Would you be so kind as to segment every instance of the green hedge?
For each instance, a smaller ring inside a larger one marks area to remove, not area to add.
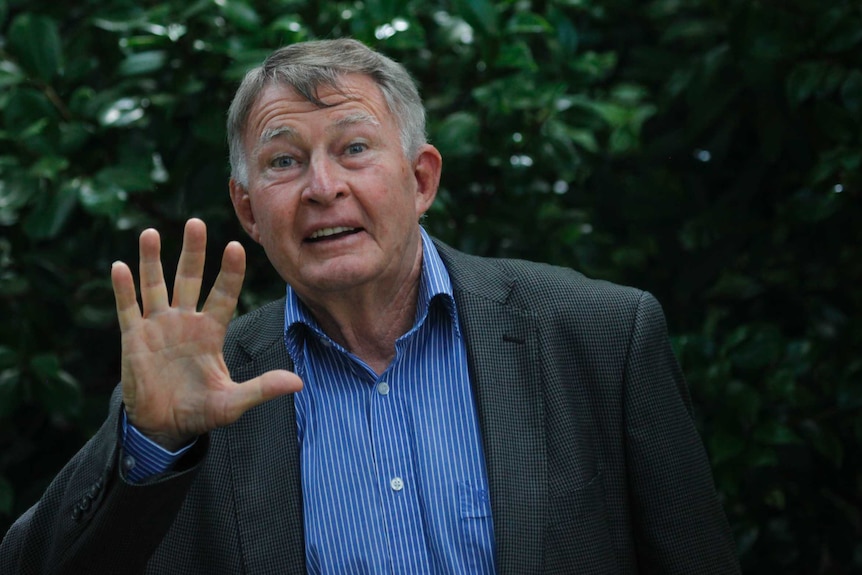
[[[0,367],[0,533],[39,496],[53,475],[99,424],[117,377],[119,349],[108,272],[114,259],[136,262],[136,234],[147,225],[163,230],[168,261],[176,257],[183,221],[192,214],[208,221],[212,246],[242,237],[228,201],[224,116],[241,74],[277,45],[308,39],[351,35],[405,63],[421,85],[430,116],[429,133],[445,158],[442,191],[426,222],[433,234],[472,253],[515,256],[569,265],[589,275],[650,289],[661,300],[697,406],[698,417],[747,573],[858,573],[862,568],[862,415],[860,299],[862,227],[862,9],[856,0],[603,0],[370,0],[337,2],[211,0],[183,1],[81,0],[75,3],[0,0]],[[248,310],[283,290],[259,248],[247,242],[251,269],[240,307]],[[214,277],[218,250],[214,248],[207,276]]]

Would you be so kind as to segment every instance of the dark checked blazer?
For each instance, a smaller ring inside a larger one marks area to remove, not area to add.
[[[477,258],[437,245],[451,276],[466,344],[487,462],[499,574],[726,574],[739,572],[732,538],[714,487],[707,459],[693,422],[688,391],[668,344],[663,314],[655,299],[645,292],[588,279],[571,270],[518,261]],[[303,523],[296,422],[292,395],[283,397],[250,410],[234,424],[203,436],[175,471],[138,486],[127,485],[117,467],[122,453],[117,446],[119,396],[115,394],[107,423],[57,477],[39,503],[18,520],[0,547],[0,573],[300,574],[305,572]],[[283,301],[274,302],[236,320],[228,331],[224,356],[236,381],[244,381],[274,368],[293,368],[283,343]]]

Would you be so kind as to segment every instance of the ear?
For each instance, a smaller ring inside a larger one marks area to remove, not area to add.
[[[439,185],[442,168],[442,157],[439,151],[433,146],[425,143],[420,149],[413,166],[414,174],[417,183],[416,204],[417,218],[423,215],[433,204]]]
[[[248,235],[256,242],[260,243],[260,236],[248,193],[245,187],[232,177],[229,182],[230,195],[234,210],[242,226]]]

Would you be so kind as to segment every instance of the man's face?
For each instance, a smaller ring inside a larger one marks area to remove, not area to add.
[[[262,245],[276,270],[301,296],[315,300],[328,294],[347,290],[393,286],[405,281],[415,266],[420,243],[418,219],[432,203],[437,190],[441,163],[438,151],[430,145],[423,146],[416,160],[411,162],[403,154],[398,127],[377,85],[367,76],[354,74],[341,77],[340,92],[322,86],[317,96],[331,107],[318,108],[292,89],[282,85],[270,85],[260,95],[248,116],[244,137],[248,169],[247,189],[231,180],[231,195],[237,215],[250,236]]]

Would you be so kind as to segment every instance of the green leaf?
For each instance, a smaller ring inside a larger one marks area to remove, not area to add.
[[[399,7],[403,6],[403,1],[399,0],[365,0],[365,6],[367,11],[372,20],[376,22],[385,22],[390,20],[397,16]]]
[[[76,180],[69,184],[76,189],[82,206],[89,212],[95,215],[107,216],[113,219],[118,217],[126,203],[127,197],[127,192],[118,186],[108,183],[99,184],[93,181],[82,181]]]
[[[801,427],[805,438],[816,451],[837,468],[840,468],[843,461],[844,449],[840,439],[829,429],[823,426],[817,422],[809,419],[803,422]]]
[[[792,106],[797,106],[810,98],[817,88],[821,86],[828,70],[827,66],[823,63],[818,61],[812,62],[804,62],[796,66],[787,77],[786,86],[786,92],[788,100]]]
[[[851,113],[848,109],[835,103],[828,101],[819,101],[816,107],[815,116],[820,128],[825,133],[829,133],[834,140],[843,144],[848,144],[856,138],[858,131]]]
[[[526,43],[522,41],[515,41],[503,45],[495,61],[495,67],[500,68],[514,68],[520,70],[533,71],[537,71],[538,67]]]
[[[298,35],[306,31],[306,29],[301,20],[297,15],[291,14],[279,17],[269,25],[270,31],[277,32],[281,34],[288,33]]]
[[[550,33],[553,29],[546,19],[539,15],[532,12],[516,12],[507,23],[506,28],[506,32],[510,34],[543,34]]]
[[[495,37],[500,34],[499,25],[498,21],[499,17],[494,4],[488,0],[454,0],[454,4],[456,8],[456,14],[460,16],[475,29],[481,30],[486,34]]]
[[[59,173],[68,168],[69,162],[67,158],[59,156],[51,156],[41,157],[29,170],[30,174],[37,178],[43,178],[51,180],[55,179]]]
[[[717,466],[741,454],[745,448],[745,440],[737,434],[728,433],[721,429],[717,429],[707,438],[712,464]]]
[[[746,369],[757,369],[776,364],[779,360],[785,348],[785,342],[783,336],[776,326],[768,324],[748,326],[749,329],[744,331],[740,330],[727,340],[727,348],[729,352],[729,356],[734,365]],[[744,339],[738,340],[741,334]]]
[[[841,93],[842,99],[846,107],[858,117],[862,117],[862,71],[857,69],[850,73],[842,86]]]
[[[167,58],[167,53],[163,50],[150,50],[129,55],[126,59],[122,61],[118,71],[120,75],[125,76],[143,75],[152,73],[162,69],[165,65]]]
[[[0,275],[0,296],[9,297],[14,297],[24,295],[29,289],[29,283],[26,277],[12,273],[8,274]]]
[[[552,7],[549,17],[551,21],[555,23],[557,40],[560,44],[563,53],[562,57],[572,56],[577,52],[580,41],[580,36],[577,30],[568,17],[561,11]]]
[[[76,413],[80,405],[81,397],[81,389],[73,377],[61,369],[59,358],[54,354],[48,353],[34,355],[30,361],[30,366],[38,381],[34,384],[36,397],[43,407],[51,414],[70,415]]]
[[[859,27],[859,18],[845,18],[837,29],[831,31],[829,35],[827,44],[824,48],[826,52],[833,53],[839,53],[851,50],[855,47],[858,48],[860,43],[862,43],[862,28]]]
[[[721,24],[713,20],[708,20],[701,18],[693,18],[689,19],[678,19],[670,24],[664,31],[661,37],[661,44],[668,44],[678,42],[684,43],[689,42],[693,44],[703,43],[706,40],[717,39],[726,33],[725,27]]]
[[[756,441],[768,445],[779,445],[800,444],[803,442],[800,436],[786,425],[774,420],[769,420],[761,423],[755,430],[753,436]]]
[[[0,371],[0,420],[15,412],[20,402],[20,371],[16,368],[8,368]]]
[[[249,31],[254,31],[260,27],[261,19],[259,15],[251,5],[241,0],[223,0],[216,3],[220,6],[224,18],[241,29]]]
[[[70,123],[64,123],[60,125],[60,151],[65,154],[71,154],[81,149],[91,137],[93,131],[90,125],[79,122],[72,122]]]
[[[617,54],[611,51],[600,53],[589,51],[581,54],[577,57],[570,59],[567,63],[568,67],[576,73],[585,77],[585,81],[591,82],[603,79],[611,73],[616,68],[618,60]]]
[[[30,238],[37,240],[55,238],[63,228],[77,203],[78,191],[73,185],[65,184],[58,189],[55,193],[47,195],[46,199],[35,207],[33,211],[26,217],[23,223],[23,229]]]
[[[8,36],[9,51],[16,56],[23,68],[36,77],[46,82],[50,82],[59,71],[62,65],[62,54],[60,37],[57,25],[53,20],[47,17],[26,12],[16,17],[10,26]]]
[[[582,161],[576,145],[593,152],[597,149],[597,142],[590,131],[573,128],[553,117],[544,123],[541,130],[543,142],[547,147],[546,152],[557,167],[556,171],[559,176],[567,181],[575,178],[575,173]]]
[[[134,124],[143,119],[145,115],[144,109],[139,99],[135,98],[123,97],[111,103],[102,110],[99,115],[99,121],[104,126],[109,126],[122,127]]]
[[[0,179],[0,225],[12,225],[18,221],[20,211],[38,196],[39,185],[30,175],[19,173],[6,174],[5,179]]]
[[[25,76],[19,67],[13,62],[6,60],[2,60],[0,63],[0,88],[5,88],[19,84],[25,80]]]
[[[94,180],[95,185],[105,188],[114,186],[129,192],[134,192],[150,190],[154,187],[151,176],[152,167],[149,163],[143,162],[127,162],[117,166],[109,166],[101,170],[95,175]],[[149,159],[144,156],[144,160]]]
[[[731,271],[727,271],[720,276],[716,283],[707,293],[707,297],[714,298],[740,300],[748,300],[758,296],[764,292],[764,286],[758,281],[752,277]]]
[[[36,90],[30,89],[17,89],[9,98],[3,108],[3,114],[5,122],[5,128],[18,139],[31,137],[40,133],[57,118],[56,110],[44,94]]]
[[[34,373],[38,378],[47,379],[55,377],[60,370],[60,363],[59,359],[55,354],[49,353],[43,353],[32,356],[29,362],[30,366]]]
[[[734,413],[740,422],[747,425],[757,421],[762,404],[760,396],[756,389],[738,380],[735,380],[728,383],[725,390],[726,397],[725,400],[728,406],[732,408]]]
[[[764,503],[768,506],[780,510],[784,510],[786,506],[786,499],[783,490],[775,488],[770,490],[764,498]]]
[[[480,125],[475,115],[465,112],[455,112],[447,117],[438,127],[435,136],[435,144],[445,156],[469,156],[478,152],[479,131]]]
[[[8,347],[0,345],[0,368],[4,368],[9,367],[13,365],[17,362],[17,353],[12,349]]]

